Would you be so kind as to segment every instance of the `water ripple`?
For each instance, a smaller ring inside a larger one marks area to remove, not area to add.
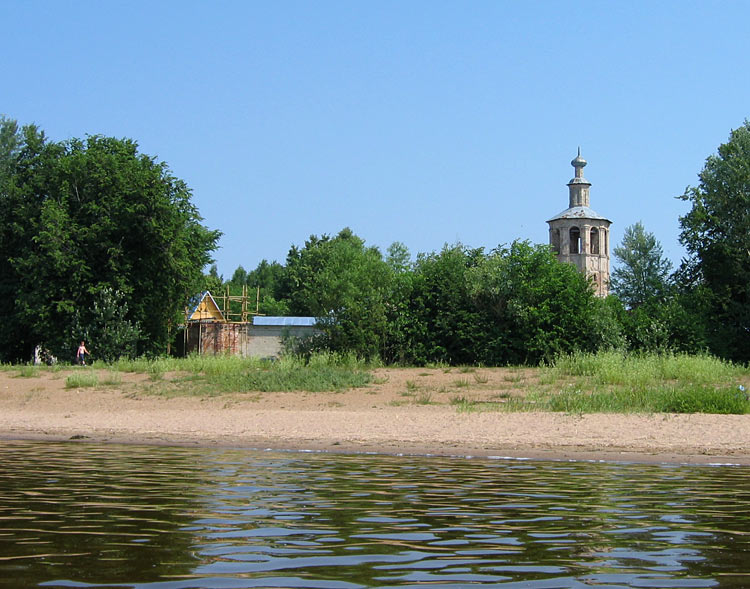
[[[126,587],[149,589],[268,587],[347,589],[371,587],[523,587],[529,589],[580,587],[745,587],[750,577],[750,469],[742,467],[706,467],[423,458],[249,452],[236,450],[19,442],[0,442],[0,587]]]

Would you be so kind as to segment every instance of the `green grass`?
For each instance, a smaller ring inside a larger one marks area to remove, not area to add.
[[[691,413],[742,414],[750,412],[750,400],[739,384],[750,380],[750,370],[746,367],[730,363],[708,355],[666,354],[629,354],[622,352],[613,351],[594,354],[573,354],[559,357],[552,366],[544,369],[539,381],[546,388],[528,396],[525,404],[529,409],[578,413],[613,412],[620,413]]]
[[[708,355],[664,354],[629,354],[621,352],[605,352],[596,354],[573,354],[560,356],[553,364],[539,368],[536,378],[523,378],[520,369],[511,371],[504,379],[513,383],[514,395],[505,392],[501,400],[469,400],[464,396],[452,398],[451,404],[461,411],[552,411],[578,414],[600,412],[625,413],[750,413],[750,400],[740,385],[750,389],[750,368],[723,361]],[[353,356],[327,353],[314,355],[309,358],[285,357],[277,361],[233,356],[192,356],[184,358],[136,359],[101,366],[106,372],[76,367],[66,378],[66,388],[121,385],[123,372],[145,373],[151,382],[145,389],[152,394],[209,396],[237,392],[307,391],[312,392],[339,391],[372,384],[371,365]],[[436,391],[416,380],[407,380],[405,394],[412,398],[412,403],[430,404]],[[488,380],[484,373],[457,368],[460,377],[454,380],[451,387],[469,391],[474,384],[485,385]],[[2,365],[0,369],[15,371],[14,376],[29,378],[37,377],[47,370],[60,370],[28,365]],[[387,375],[376,380],[379,385],[387,382]]]
[[[15,376],[19,378],[34,378],[39,376],[40,370],[39,366],[32,365],[22,365],[14,367],[18,371]]]
[[[96,372],[85,370],[83,371],[77,371],[67,377],[65,385],[66,388],[81,388],[98,386],[98,376]]]
[[[541,410],[575,413],[701,413],[724,414],[742,414],[750,412],[750,406],[746,396],[735,387],[716,388],[704,385],[664,387],[652,390],[626,389],[604,392],[565,391],[559,394],[537,397],[536,409]]]
[[[353,356],[328,353],[312,355],[308,360],[297,357],[285,357],[276,361],[227,355],[215,356],[190,356],[186,358],[163,358],[152,360],[140,359],[113,363],[110,368],[114,371],[146,373],[151,381],[161,383],[152,390],[165,394],[214,395],[230,392],[263,392],[304,391],[313,392],[336,391],[365,386],[371,382],[371,375],[368,370],[369,365]]]
[[[122,382],[122,373],[110,370],[98,383],[104,386],[119,386]]]
[[[552,379],[563,377],[585,377],[595,384],[608,385],[620,385],[647,388],[666,381],[678,381],[699,384],[711,384],[721,381],[736,379],[748,373],[747,369],[708,355],[668,354],[630,354],[614,351],[595,354],[578,353],[559,357],[547,371]]]

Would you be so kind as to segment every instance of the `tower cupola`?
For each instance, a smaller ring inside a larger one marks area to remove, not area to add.
[[[587,161],[581,157],[580,146],[577,157],[572,160],[571,163],[575,170],[575,177],[568,182],[569,192],[569,207],[583,206],[590,207],[590,188],[591,184],[583,177],[583,168],[587,165]]]

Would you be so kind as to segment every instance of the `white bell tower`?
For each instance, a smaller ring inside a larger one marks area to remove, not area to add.
[[[582,272],[592,278],[597,296],[606,297],[609,291],[609,228],[612,222],[590,208],[590,183],[584,178],[583,169],[588,163],[582,158],[579,147],[577,157],[570,162],[575,170],[575,176],[567,185],[569,189],[569,207],[548,221],[549,226],[550,242],[560,261],[573,264]]]

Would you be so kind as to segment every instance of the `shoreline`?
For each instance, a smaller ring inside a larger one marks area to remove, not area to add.
[[[4,432],[0,433],[0,442],[35,442],[127,445],[137,446],[232,449],[260,452],[335,454],[350,455],[373,455],[401,457],[448,458],[475,460],[582,462],[637,464],[657,464],[681,466],[750,466],[750,456],[743,453],[730,455],[685,453],[654,450],[650,451],[620,450],[563,446],[548,449],[515,447],[511,448],[477,449],[415,446],[355,444],[343,444],[337,441],[329,442],[294,443],[275,440],[244,440],[240,441],[195,439],[144,438],[137,435],[97,435],[26,432],[21,434]]]
[[[750,415],[670,414],[569,414],[538,412],[509,412],[501,410],[462,412],[450,403],[450,393],[435,393],[430,404],[418,403],[404,394],[403,382],[420,377],[413,369],[381,369],[388,372],[388,383],[340,392],[320,393],[244,393],[203,397],[154,394],[145,375],[126,375],[121,386],[106,388],[65,388],[65,378],[48,372],[33,378],[19,378],[7,371],[0,371],[0,441],[22,440],[103,443],[337,453],[461,457],[494,459],[565,460],[708,465],[723,464],[750,466]]]

